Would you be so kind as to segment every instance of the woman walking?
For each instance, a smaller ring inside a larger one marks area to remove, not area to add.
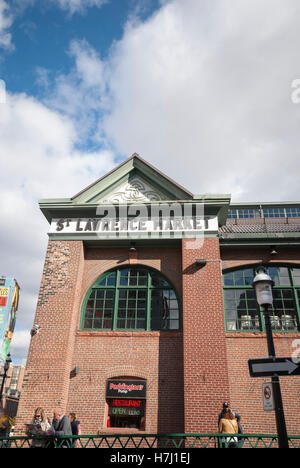
[[[72,435],[78,436],[81,435],[80,421],[78,421],[76,413],[70,413],[69,417],[71,424],[72,431]],[[76,444],[76,446],[78,449],[80,446],[80,441],[78,438],[75,445],[75,441],[74,443],[73,446],[74,448]]]
[[[41,436],[46,435],[47,431],[50,429],[51,425],[49,421],[46,417],[45,412],[40,406],[35,410],[33,418],[30,424],[26,425],[27,427],[26,433],[33,438],[31,446],[34,448],[41,448],[45,445],[45,440],[41,438]],[[37,436],[40,438],[35,439]]]
[[[235,417],[229,408],[227,408],[222,417],[219,424],[219,433],[224,434],[238,434],[239,430],[237,421]],[[225,447],[234,448],[238,447],[237,446],[238,441],[238,437],[223,437],[221,440]]]

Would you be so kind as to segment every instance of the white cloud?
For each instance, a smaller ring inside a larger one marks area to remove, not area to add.
[[[47,83],[47,71],[43,70],[39,72],[39,83],[44,85],[46,93],[45,102],[48,106],[65,115],[72,119],[75,125],[77,138],[78,136],[84,145],[90,137],[95,137],[95,131],[99,126],[99,120],[101,120],[102,112],[109,109],[107,89],[108,75],[109,71],[105,62],[102,61],[98,53],[84,40],[80,41],[73,41],[70,45],[69,54],[74,61],[74,68],[66,75],[60,75],[56,77],[55,83],[50,92]],[[95,143],[103,142],[102,135],[98,133]]]
[[[18,361],[22,362],[25,358],[26,360],[26,355],[24,355],[24,350],[27,350],[29,347],[31,336],[30,337],[30,332],[27,330],[17,330],[19,331],[15,331],[10,349],[10,352],[12,356],[14,362]]]
[[[11,38],[11,33],[9,33],[9,29],[12,24],[12,17],[10,13],[9,7],[6,1],[4,0],[0,0],[0,48],[3,48],[7,49],[12,47]]]
[[[76,149],[77,137],[72,121],[56,112],[50,110],[36,100],[25,95],[7,95],[6,105],[0,105],[0,159],[1,169],[0,208],[2,221],[0,235],[1,257],[1,275],[15,277],[21,286],[20,301],[20,308],[17,322],[18,330],[29,332],[33,321],[47,243],[48,224],[37,206],[40,198],[70,197],[112,168],[115,164],[113,154],[108,151],[86,152]],[[23,357],[26,357],[27,347],[23,351]],[[19,352],[13,358],[19,358]],[[16,346],[14,337],[12,345]]]
[[[1,274],[15,275],[23,286],[26,309],[21,326],[33,318],[33,297],[37,295],[46,241],[46,224],[37,206],[37,198],[70,196],[114,166],[113,154],[131,155],[135,151],[195,193],[232,193],[233,199],[241,201],[294,200],[299,197],[300,145],[300,106],[291,102],[292,82],[300,76],[300,31],[298,25],[300,5],[298,0],[290,0],[284,3],[280,0],[170,0],[161,2],[162,6],[145,22],[132,17],[126,26],[123,38],[114,44],[105,60],[84,40],[71,42],[69,51],[74,61],[74,67],[68,74],[57,76],[54,85],[48,87],[51,75],[45,70],[39,70],[39,78],[46,86],[44,103],[24,95],[8,96],[7,106],[0,106],[0,147],[1,169],[6,171],[1,186],[1,208],[7,219],[1,228],[1,246],[5,246]],[[87,141],[97,149],[100,143],[113,150],[86,154],[77,147]]]
[[[300,12],[299,0],[291,0],[283,5],[281,0],[219,0],[215,2],[208,0],[169,0],[145,22],[133,18],[127,23],[122,40],[114,43],[106,61],[85,41],[73,41],[70,51],[74,59],[74,68],[69,75],[62,75],[57,78],[57,86],[47,104],[76,120],[78,129],[83,140],[88,137],[96,142],[107,141],[113,144],[117,153],[128,155],[136,151],[195,193],[232,193],[234,200],[254,201],[295,199],[298,195],[298,180],[296,176],[300,168],[299,138],[300,107],[291,103],[291,85],[294,79],[300,77],[299,39],[300,33],[297,20]],[[286,168],[285,177],[281,177],[283,160]]]
[[[67,10],[70,14],[79,13],[83,13],[88,8],[92,7],[96,7],[100,8],[110,0],[51,0],[53,1],[59,5],[62,9]]]
[[[298,195],[298,173],[300,169],[299,140],[300,107],[291,104],[291,81],[300,75],[299,41],[300,35],[298,24],[300,5],[297,0],[283,3],[278,0],[255,0],[219,1],[175,0],[168,3],[146,23],[128,24],[122,41],[116,44],[110,60],[111,74],[109,84],[110,92],[113,97],[111,111],[101,123],[109,140],[113,141],[118,151],[129,154],[134,149],[194,192],[230,192],[236,200],[295,199]],[[281,177],[284,164],[285,177]]]

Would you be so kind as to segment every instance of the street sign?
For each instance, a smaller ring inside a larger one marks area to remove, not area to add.
[[[248,363],[251,378],[252,377],[270,377],[275,375],[280,376],[295,376],[300,375],[300,367],[299,363],[294,362],[293,358],[267,358],[265,359],[259,359],[249,360]]]
[[[264,383],[263,386],[263,405],[264,411],[274,411],[275,409],[275,404],[273,390],[273,386],[272,382],[268,382],[270,383]]]

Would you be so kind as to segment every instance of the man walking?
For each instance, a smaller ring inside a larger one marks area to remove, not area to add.
[[[72,432],[71,423],[68,417],[64,415],[62,408],[56,408],[53,413],[53,418],[52,425],[48,433],[54,437],[72,436]],[[65,439],[60,446],[63,448],[68,448],[72,446],[72,439]]]

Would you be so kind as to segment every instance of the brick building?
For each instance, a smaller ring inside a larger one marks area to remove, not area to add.
[[[2,406],[4,409],[6,414],[11,417],[15,417],[17,413],[18,405],[23,383],[25,368],[23,364],[18,365],[11,365],[7,372],[6,376],[5,383],[3,390]],[[0,367],[0,375],[3,376],[4,374],[4,367],[2,364]]]
[[[217,432],[217,416],[225,400],[241,415],[245,433],[276,433],[275,414],[264,412],[262,406],[262,382],[269,379],[250,379],[247,359],[267,356],[267,348],[263,317],[257,305],[251,285],[256,266],[264,264],[275,282],[272,318],[277,356],[290,356],[299,337],[300,271],[300,203],[273,203],[232,205],[230,195],[194,195],[173,181],[135,154],[111,172],[70,199],[41,200],[40,207],[50,225],[49,240],[34,323],[40,326],[40,332],[32,337],[18,414],[17,426],[20,431],[37,406],[43,406],[48,414],[59,404],[66,412],[76,411],[82,424],[83,433],[143,431],[148,433]],[[295,377],[281,378],[288,433],[299,434],[300,396],[300,379]],[[166,226],[160,210],[172,206],[172,222]],[[190,220],[185,225],[178,212],[184,208]],[[137,222],[135,206],[140,207],[140,218]]]

